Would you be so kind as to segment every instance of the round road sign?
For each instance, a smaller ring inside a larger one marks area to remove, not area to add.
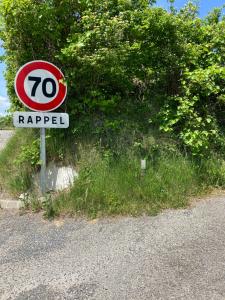
[[[38,60],[29,62],[21,67],[17,73],[15,80],[15,90],[18,97],[25,106],[32,110],[37,111],[51,111],[56,109],[62,104],[65,99],[67,92],[67,88],[64,80],[64,76],[62,72],[54,65],[50,63],[45,61]]]

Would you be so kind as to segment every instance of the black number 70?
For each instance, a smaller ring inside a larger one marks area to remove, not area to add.
[[[42,83],[42,89],[43,95],[49,98],[54,97],[56,94],[57,89],[55,80],[51,78],[45,78]],[[31,95],[31,96],[35,97],[37,89],[42,80],[42,78],[41,77],[29,76],[28,79],[30,81],[34,81],[34,84],[32,88]],[[47,84],[50,83],[52,84],[52,91],[49,93],[47,90]]]

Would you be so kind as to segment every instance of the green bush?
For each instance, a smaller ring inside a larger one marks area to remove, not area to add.
[[[182,143],[184,148],[196,156],[210,156],[212,152],[224,152],[224,126],[223,117],[225,93],[224,84],[225,73],[224,68],[225,61],[224,46],[225,22],[220,9],[216,9],[203,20],[198,17],[198,8],[191,1],[177,13],[171,0],[171,12],[151,6],[156,1],[102,0],[97,1],[55,0],[38,1],[28,0],[3,0],[0,5],[0,36],[4,43],[8,91],[13,109],[21,109],[21,104],[16,97],[14,89],[14,78],[19,67],[28,61],[36,59],[48,60],[61,67],[66,76],[68,88],[68,97],[61,109],[70,113],[70,124],[69,135],[78,137],[88,132],[103,139],[105,132],[116,132],[118,128],[131,124],[139,131],[146,132],[152,127],[168,133],[175,139]]]
[[[6,130],[8,129],[12,129],[13,127],[12,120],[12,116],[10,115],[6,115],[8,116],[4,116],[0,117],[0,130],[2,129]]]
[[[6,147],[0,152],[0,184],[1,190],[5,190],[14,194],[18,194],[23,192],[27,192],[31,187],[33,183],[32,180],[32,175],[36,169],[36,165],[30,163],[34,160],[33,153],[33,141],[35,137],[35,131],[28,129],[21,129],[16,131],[16,132],[8,143]],[[36,150],[36,144],[35,147]]]

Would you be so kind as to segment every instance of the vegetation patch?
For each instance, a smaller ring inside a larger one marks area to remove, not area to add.
[[[131,133],[119,136],[114,141],[109,149],[102,145],[102,140],[93,141],[88,143],[85,139],[81,140],[69,140],[65,149],[63,139],[56,144],[54,135],[49,131],[47,140],[48,160],[61,164],[72,163],[80,174],[70,189],[54,195],[48,194],[45,201],[38,200],[38,194],[33,185],[34,174],[38,172],[40,167],[39,156],[39,142],[38,131],[19,129],[12,138],[5,149],[0,154],[0,170],[1,188],[10,192],[16,196],[27,191],[29,196],[24,200],[26,209],[34,211],[44,210],[45,216],[51,218],[60,214],[87,215],[92,218],[109,215],[138,215],[145,214],[154,215],[166,208],[179,208],[187,206],[191,197],[205,193],[211,189],[218,187],[223,188],[225,183],[225,163],[222,157],[212,156],[205,159],[183,154],[179,146],[171,139],[154,135],[150,133],[137,141]],[[145,171],[141,171],[141,162],[142,158],[146,159],[147,167]],[[122,139],[124,147],[122,147]]]
[[[5,190],[17,196],[19,193],[26,192],[31,188],[33,182],[32,177],[36,169],[37,164],[39,159],[39,150],[34,131],[29,129],[21,129],[16,131],[16,132],[10,140],[7,145],[0,153],[0,184],[1,190]]]
[[[189,203],[190,198],[207,192],[212,188],[224,186],[225,178],[225,164],[223,160],[218,158],[212,158],[207,161],[203,160],[197,160],[188,156],[184,157],[179,151],[173,152],[167,152],[160,144],[158,155],[152,158],[148,155],[147,164],[147,168],[145,172],[141,171],[141,165],[140,158],[134,151],[127,152],[116,158],[101,153],[94,147],[85,151],[83,149],[78,165],[80,170],[79,179],[74,184],[70,191],[61,193],[52,204],[53,210],[56,214],[63,213],[87,215],[91,217],[97,217],[107,215],[139,215],[144,214],[155,215],[163,209],[170,208],[177,208],[186,207]]]
[[[82,1],[64,0],[60,1],[50,0],[41,1],[25,0],[2,0],[0,4],[0,35],[5,51],[6,75],[8,92],[11,102],[11,110],[22,110],[22,105],[14,92],[14,79],[17,71],[23,64],[33,60],[47,60],[59,66],[65,75],[68,89],[67,99],[58,111],[70,114],[70,127],[66,130],[47,130],[47,149],[48,161],[54,161],[61,164],[72,164],[79,168],[79,178],[69,192],[63,193],[54,201],[47,201],[45,205],[47,215],[63,212],[86,214],[93,216],[108,214],[138,214],[145,213],[154,214],[164,208],[186,206],[191,195],[196,195],[212,187],[224,187],[225,183],[224,171],[225,135],[224,127],[225,97],[225,50],[224,46],[225,22],[222,8],[216,8],[203,19],[199,18],[196,1],[190,1],[181,9],[177,11],[173,0],[169,0],[170,6],[169,11],[153,6],[157,1],[139,0],[135,1],[123,0],[97,0]],[[0,178],[2,186],[15,194],[32,188],[31,175],[39,170],[39,132],[34,130],[20,130],[0,155]],[[140,159],[147,159],[147,168],[145,174],[141,174]]]
[[[88,165],[83,165],[81,169],[79,178],[69,192],[61,194],[55,203],[55,209],[64,212],[87,214],[92,217],[103,215],[129,214],[134,215],[138,215],[143,213],[152,214],[158,213],[163,208],[177,208],[187,205],[188,197],[199,192],[199,182],[193,167],[188,161],[181,157],[165,157],[155,165],[151,162],[148,162],[148,167],[144,175],[141,171],[140,160],[131,155],[125,155],[114,162],[110,162],[101,157],[94,151],[91,152],[93,163]]]
[[[0,116],[0,130],[10,130],[14,128],[13,125],[12,120],[12,116],[10,115],[6,115],[8,116]]]

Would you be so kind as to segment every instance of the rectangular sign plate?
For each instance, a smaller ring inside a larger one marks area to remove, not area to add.
[[[69,115],[66,113],[56,113],[30,112],[15,112],[13,115],[13,123],[15,127],[22,128],[68,128],[69,126]]]

